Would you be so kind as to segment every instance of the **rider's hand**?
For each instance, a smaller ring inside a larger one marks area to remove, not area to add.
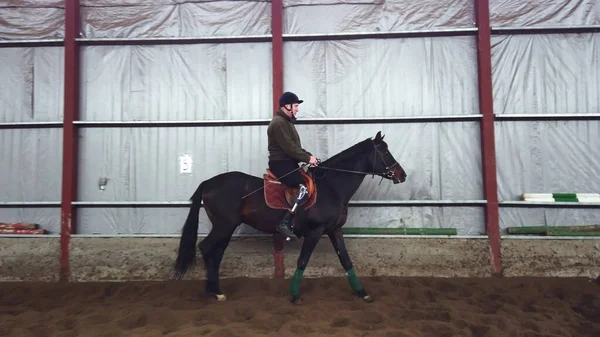
[[[317,166],[315,165],[318,165],[318,161],[316,157],[312,156],[311,155],[309,162],[309,164]]]

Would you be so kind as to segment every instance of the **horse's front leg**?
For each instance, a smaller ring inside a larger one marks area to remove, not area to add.
[[[372,297],[368,294],[361,284],[356,275],[344,241],[342,227],[338,227],[338,228],[328,234],[332,244],[338,256],[340,262],[346,273],[348,280],[353,291],[362,299],[367,302],[371,302],[373,301]]]
[[[310,259],[312,253],[317,244],[324,232],[324,228],[320,225],[319,227],[306,232],[300,254],[297,261],[297,268],[291,280],[290,289],[292,297],[291,302],[298,305],[301,301],[300,296],[300,285],[303,275],[305,269]]]

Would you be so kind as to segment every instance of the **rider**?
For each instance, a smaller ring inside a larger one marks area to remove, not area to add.
[[[318,161],[312,154],[302,148],[300,138],[294,125],[299,104],[304,101],[299,99],[297,95],[291,92],[284,92],[279,99],[279,109],[273,117],[267,129],[269,158],[268,166],[271,171],[278,179],[282,183],[288,187],[300,188],[295,204],[290,212],[286,212],[279,224],[279,232],[288,237],[294,236],[290,224],[292,217],[301,200],[306,196],[307,190],[304,184],[303,178],[298,170],[299,168],[298,163],[301,162],[317,165]]]

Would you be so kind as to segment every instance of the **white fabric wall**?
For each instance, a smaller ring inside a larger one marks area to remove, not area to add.
[[[232,44],[164,45],[154,46],[87,46],[82,48],[82,100],[81,119],[94,121],[125,120],[219,120],[264,119],[272,116],[272,95],[271,52],[270,43],[236,43]]]
[[[88,38],[129,38],[152,37],[232,36],[263,35],[270,35],[271,1],[234,0],[230,1],[208,1],[156,0],[152,1],[134,0],[81,0],[82,28],[84,36]]]
[[[425,0],[417,1],[395,0],[284,0],[284,34],[317,34],[363,32],[382,32],[439,28],[461,28],[474,27],[474,2],[470,0]]]
[[[0,123],[23,122],[54,122],[63,120],[63,72],[64,66],[63,49],[59,47],[24,48],[0,48]],[[0,129],[0,198],[0,202],[49,201],[59,201],[61,194],[62,131],[59,127],[52,129],[18,129],[14,130]],[[0,40],[55,39],[64,39],[64,1],[52,0],[29,0],[21,1],[1,0],[0,5]],[[51,232],[57,233],[60,229],[60,208],[0,208],[0,222],[27,222],[38,223]]]
[[[19,122],[53,122],[62,120],[63,110],[63,50],[59,47],[37,47],[35,48],[0,48],[0,123]],[[47,201],[57,201],[61,200],[62,148],[62,128],[50,128],[48,129],[0,129],[0,195],[0,202]],[[51,208],[0,208],[0,222],[29,222],[38,223],[51,232],[58,232],[60,227],[60,210]]]
[[[344,41],[284,42],[284,90],[295,90],[307,100],[302,106],[304,117],[376,117],[450,115],[479,114],[475,37],[442,37],[436,38],[376,39]]]
[[[503,27],[537,27],[550,26],[554,27],[594,25],[600,24],[600,3],[596,0],[489,0],[490,4],[490,18],[492,26]]]
[[[299,118],[321,118],[462,115],[479,114],[475,37],[446,37],[436,38],[301,42],[284,42],[284,89],[298,93],[304,100]],[[272,64],[270,43],[240,43],[145,46],[82,46],[80,119],[88,121],[268,119],[272,116]],[[225,171],[240,170],[260,176],[267,165],[266,126],[219,127],[83,128],[80,133],[79,201],[187,201],[201,180]],[[402,185],[394,185],[367,177],[353,200],[391,201],[414,200],[483,200],[479,122],[342,125],[298,125],[305,147],[324,159],[381,130],[410,178]],[[526,36],[493,36],[492,43],[494,106],[495,114],[600,113],[599,34]],[[496,121],[496,135],[499,193],[500,201],[516,201],[522,192],[599,192],[600,124],[596,121],[552,121],[548,122]],[[124,38],[270,35],[271,6],[269,1],[155,1],[150,5],[140,0],[82,0],[82,36],[89,38]],[[286,0],[284,4],[284,34],[318,34],[474,27],[474,8],[471,0],[381,1]],[[0,49],[0,110],[0,122],[60,121],[63,113],[63,56],[61,47]],[[24,130],[0,130],[2,162],[0,201],[60,201],[62,138],[61,129]],[[477,207],[352,207],[347,227],[456,227],[462,235],[485,234],[483,208]],[[536,1],[490,0],[492,27],[600,24],[599,5],[593,0],[562,1],[547,0],[543,9]],[[179,233],[186,215],[186,208],[83,208],[78,211],[78,233]],[[26,1],[13,8],[0,1],[0,16],[9,18],[0,23],[0,39],[44,39],[64,37],[63,1]],[[544,224],[559,225],[598,221],[599,210],[501,208],[501,227]],[[52,232],[60,229],[58,209],[0,209],[0,221],[37,221]],[[189,153],[195,162],[192,175],[179,175],[178,156]],[[210,228],[205,212],[201,211],[201,233]],[[97,187],[100,177],[110,179],[104,192]],[[239,232],[255,232],[243,227]]]
[[[589,34],[568,34],[501,36],[492,36],[492,58],[495,113],[500,115],[517,114],[600,114],[600,33]],[[554,193],[559,192],[600,193],[600,121],[496,121],[496,143],[499,196],[500,201],[518,201],[521,193]],[[491,24],[495,27],[559,27],[593,25],[600,25],[600,2],[593,0],[546,0],[543,7],[537,0],[490,0]],[[586,225],[600,223],[600,209],[500,208],[500,227],[549,225],[554,226]]]
[[[60,39],[64,38],[64,0],[0,0],[0,40],[16,40],[39,39]]]
[[[64,89],[63,80],[64,64],[63,49],[59,47],[20,47],[18,48],[0,48],[0,79],[0,100],[1,104],[0,122],[62,122]]]

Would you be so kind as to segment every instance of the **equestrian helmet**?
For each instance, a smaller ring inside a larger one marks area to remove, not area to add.
[[[297,95],[291,92],[285,92],[280,96],[279,101],[279,106],[281,107],[288,104],[292,104],[297,103],[299,104],[303,102],[303,100],[300,100]]]

